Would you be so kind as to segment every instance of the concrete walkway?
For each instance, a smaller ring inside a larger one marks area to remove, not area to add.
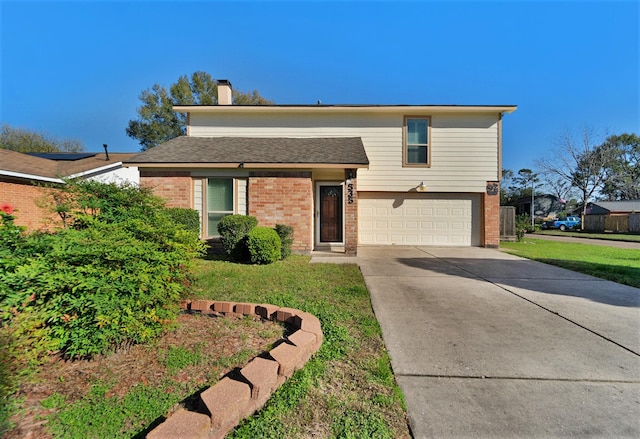
[[[373,307],[381,326],[397,380],[405,395],[414,438],[441,437],[461,438],[566,437],[640,437],[640,290],[509,255],[496,250],[475,248],[390,247],[360,247],[357,259],[371,295]]]

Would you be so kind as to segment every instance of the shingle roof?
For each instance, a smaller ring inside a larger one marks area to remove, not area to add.
[[[115,166],[127,159],[135,155],[135,153],[110,153],[108,162],[104,153],[100,153],[92,154],[92,156],[72,161],[60,161],[48,159],[0,148],[0,174],[11,175],[19,174],[21,176],[42,177],[48,179],[55,179],[72,176],[79,174],[88,172],[108,166]]]
[[[197,164],[210,163],[223,164],[227,163],[278,164],[335,164],[368,165],[368,160],[360,137],[322,138],[264,138],[242,137],[195,137],[181,136],[135,156],[125,163],[132,164],[192,163]]]
[[[640,212],[640,200],[626,200],[622,201],[600,201],[589,203],[592,205],[596,205],[608,211],[613,213],[622,212],[631,212],[633,211]]]

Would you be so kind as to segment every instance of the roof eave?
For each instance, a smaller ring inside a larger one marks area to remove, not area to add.
[[[0,171],[0,175],[4,175],[4,176],[33,181],[41,181],[55,183],[64,183],[64,179],[48,177],[39,175],[23,173],[3,170]]]
[[[360,168],[368,168],[369,164],[357,163],[339,163],[335,164],[331,163],[249,163],[245,162],[231,163],[177,163],[173,162],[162,163],[126,162],[122,165],[126,167],[133,166],[140,168],[210,168],[233,169],[281,169],[320,168],[329,169]]]
[[[226,106],[216,105],[207,106],[197,105],[178,105],[173,107],[175,112],[198,113],[258,113],[262,112],[281,113],[351,113],[355,112],[366,113],[384,113],[405,114],[409,111],[414,113],[419,112],[431,114],[462,113],[474,112],[479,113],[511,113],[517,110],[517,105],[396,105],[362,106],[354,105],[350,106],[310,105],[230,105]]]

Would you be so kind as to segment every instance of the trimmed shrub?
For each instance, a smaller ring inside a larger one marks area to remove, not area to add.
[[[281,259],[284,259],[291,255],[291,251],[294,238],[294,230],[292,226],[281,224],[275,224],[275,230],[281,240]]]
[[[274,229],[266,227],[256,227],[249,232],[247,243],[251,262],[258,264],[269,264],[281,259],[281,243],[280,238]]]
[[[236,260],[241,261],[247,260],[246,243],[246,238],[251,231],[257,226],[257,219],[252,215],[226,215],[219,223],[217,228],[221,238],[222,245],[226,253]]]
[[[13,239],[14,233],[6,217],[1,234],[7,232],[11,239],[0,240],[0,283],[0,324],[8,324],[19,330],[17,343],[29,346],[35,342],[44,349],[61,351],[69,358],[89,357],[113,349],[151,340],[171,328],[179,311],[179,301],[190,285],[192,259],[204,252],[204,242],[199,239],[197,232],[188,230],[175,221],[162,201],[147,188],[83,181],[67,183],[64,188],[64,206],[57,205],[56,210],[65,212],[67,227],[54,234],[32,234],[23,241]],[[8,248],[20,257],[9,266],[3,257]]]
[[[175,208],[167,208],[167,212],[172,220],[177,223],[182,225],[186,230],[194,232],[200,234],[200,220],[198,212],[196,210],[187,208]]]

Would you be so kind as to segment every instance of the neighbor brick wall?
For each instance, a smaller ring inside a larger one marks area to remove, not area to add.
[[[0,203],[7,203],[16,209],[15,215],[15,225],[26,226],[29,231],[40,230],[51,230],[56,226],[61,224],[61,218],[56,214],[52,214],[49,209],[40,207],[45,200],[48,200],[47,194],[58,189],[35,186],[29,183],[16,181],[0,181]]]
[[[193,208],[192,203],[192,187],[193,187],[191,175],[189,171],[146,171],[140,168],[140,185],[151,187],[156,195],[166,200],[167,206],[170,207]]]
[[[484,240],[483,245],[484,247],[495,248],[499,247],[500,241],[500,205],[499,182],[487,182],[487,187],[492,186],[493,191],[486,190],[483,197],[484,219],[483,223],[484,227]],[[494,193],[495,189],[493,185],[497,185],[497,193]]]
[[[292,250],[302,252],[310,252],[313,247],[312,239],[313,195],[311,173],[307,172],[290,173],[280,172],[255,172],[250,174],[248,185],[248,214],[256,217],[260,226],[273,227],[277,224],[284,224],[294,227],[294,239]]]

